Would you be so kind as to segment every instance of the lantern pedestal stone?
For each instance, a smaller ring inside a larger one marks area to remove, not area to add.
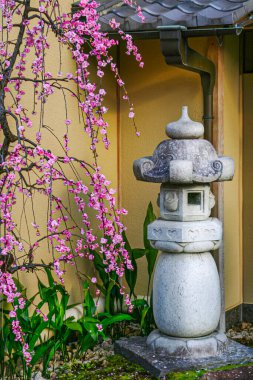
[[[219,279],[215,263],[211,254],[209,253],[189,254],[174,254],[162,252],[158,260],[156,268],[153,286],[153,302],[154,316],[156,324],[161,332],[171,337],[181,338],[198,338],[213,333],[218,326],[221,308],[220,288]]]
[[[148,226],[148,237],[152,246],[161,251],[156,265],[153,284],[153,308],[155,321],[158,329],[152,332],[147,338],[134,338],[116,343],[115,349],[130,359],[138,358],[137,362],[155,374],[163,374],[173,370],[203,367],[203,363],[219,363],[217,366],[241,361],[243,357],[253,356],[253,350],[240,347],[227,339],[225,333],[218,330],[221,311],[221,297],[220,280],[216,265],[211,252],[219,248],[222,240],[222,224],[218,219],[210,217],[215,200],[210,188],[210,182],[232,180],[234,172],[234,164],[231,158],[218,156],[211,143],[201,138],[203,134],[203,125],[188,118],[187,107],[183,107],[182,116],[177,122],[168,124],[165,131],[170,138],[161,142],[154,151],[153,155],[136,160],[133,167],[136,178],[143,181],[161,183],[161,187],[158,201],[161,217]]]
[[[149,336],[146,343],[153,351],[158,353],[165,354],[175,357],[182,358],[204,358],[210,356],[215,356],[225,351],[228,341],[225,334],[220,333],[216,332],[206,337],[196,338],[182,338],[170,337],[165,334],[163,334],[158,330],[154,330]]]
[[[153,305],[155,321],[159,329],[152,332],[147,339],[147,345],[154,350],[158,352],[165,352],[169,355],[194,358],[217,355],[226,348],[227,340],[226,335],[215,331],[218,325],[221,311],[220,286],[217,268],[211,253],[198,253],[176,254],[162,252],[158,260],[155,273],[153,288]]]

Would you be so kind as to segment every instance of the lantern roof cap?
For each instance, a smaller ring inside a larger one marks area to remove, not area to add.
[[[151,182],[179,184],[208,183],[219,181],[227,181],[232,179],[234,174],[234,161],[229,157],[219,156],[213,146],[209,141],[202,139],[204,128],[201,123],[193,121],[189,118],[186,105],[185,106],[181,117],[178,121],[167,124],[166,133],[171,138],[161,142],[156,148],[152,156],[140,158],[134,162],[133,170],[135,175],[138,180]]]
[[[191,120],[188,114],[188,107],[183,105],[182,109],[182,113],[181,118],[176,121],[169,123],[166,127],[166,133],[170,138],[177,139],[197,139],[203,136],[204,132],[204,127],[202,123]]]

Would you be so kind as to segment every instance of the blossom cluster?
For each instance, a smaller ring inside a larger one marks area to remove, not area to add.
[[[0,127],[4,142],[0,145],[0,246],[1,250],[0,267],[0,292],[13,306],[10,315],[12,330],[22,347],[24,357],[27,363],[32,360],[26,338],[21,330],[16,311],[24,307],[25,300],[17,291],[12,274],[19,270],[27,271],[36,269],[36,254],[46,238],[52,257],[52,265],[60,281],[64,282],[65,264],[75,265],[76,257],[83,257],[93,262],[95,249],[101,255],[106,273],[116,273],[120,279],[124,274],[125,268],[132,270],[132,265],[123,240],[122,234],[125,228],[120,218],[128,212],[123,208],[117,208],[114,190],[102,172],[98,160],[97,145],[101,140],[107,150],[110,144],[107,133],[108,123],[105,116],[108,110],[104,103],[106,92],[101,83],[107,67],[113,72],[116,82],[124,91],[123,99],[129,102],[129,117],[134,122],[134,109],[126,90],[125,85],[110,51],[112,47],[119,43],[117,39],[110,38],[108,34],[101,31],[98,8],[100,2],[93,0],[81,0],[78,11],[73,15],[62,12],[60,0],[39,0],[37,9],[33,7],[30,0],[17,1],[13,0],[0,0],[0,8],[3,22],[0,28],[2,38],[0,45]],[[93,157],[93,162],[89,163],[72,156],[69,141],[69,129],[73,127],[66,104],[66,117],[62,120],[64,132],[62,136],[56,136],[62,147],[63,154],[59,156],[45,147],[47,140],[43,141],[44,116],[47,100],[59,90],[66,100],[66,93],[70,93],[76,99],[83,122],[83,130],[90,140],[90,147]],[[31,221],[25,215],[29,242],[25,240],[15,217],[15,208],[25,208],[28,203],[33,208],[33,202],[35,194],[43,198],[48,206],[46,226],[47,234],[42,236],[43,227],[33,211]],[[54,34],[60,47],[69,50],[75,65],[75,71],[63,73],[60,65],[57,74],[50,72],[46,60],[50,47],[49,33]],[[142,58],[131,36],[123,32],[116,20],[111,20],[110,25],[116,30],[126,46],[126,54],[134,56],[139,66],[143,67]],[[34,95],[34,103],[30,109],[25,108],[28,83]],[[54,191],[59,182],[66,190],[68,202]],[[136,7],[138,14],[143,21],[143,16],[140,8],[134,0],[123,0],[127,5]],[[81,223],[76,221],[69,206],[70,202],[80,214]],[[132,305],[123,285],[120,291],[131,311]],[[40,112],[39,125],[34,126],[33,116]],[[90,66],[96,64],[96,79],[92,78]],[[77,89],[76,94],[67,86],[69,82],[74,83]],[[34,130],[35,139],[31,141],[29,129]],[[30,229],[35,231],[35,240],[30,239]],[[88,210],[93,210],[96,218],[90,218]],[[97,279],[95,273],[90,282],[96,285]],[[67,167],[72,170],[74,179],[69,177]],[[12,122],[16,126],[14,134]],[[20,206],[20,198],[24,202]]]

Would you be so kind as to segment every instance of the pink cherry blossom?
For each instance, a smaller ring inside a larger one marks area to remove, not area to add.
[[[96,324],[96,326],[99,332],[100,330],[100,332],[103,331],[103,326],[100,324]]]

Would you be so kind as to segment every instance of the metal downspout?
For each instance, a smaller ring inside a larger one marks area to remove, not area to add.
[[[213,92],[216,72],[214,63],[191,48],[189,47],[187,39],[184,35],[184,32],[188,29],[182,26],[165,26],[163,27],[159,27],[160,35],[161,49],[167,64],[191,71],[196,72],[200,75],[203,93],[203,108],[204,112],[203,119],[205,130],[205,138],[210,141],[212,141],[213,113]]]

